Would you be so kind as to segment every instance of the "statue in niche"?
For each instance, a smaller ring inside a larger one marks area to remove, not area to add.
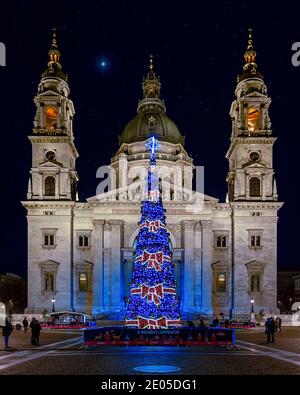
[[[259,283],[260,278],[258,273],[251,275],[251,291],[254,292],[259,292],[260,288]]]
[[[54,277],[53,273],[49,272],[46,272],[45,275],[45,290],[48,291],[54,291]]]

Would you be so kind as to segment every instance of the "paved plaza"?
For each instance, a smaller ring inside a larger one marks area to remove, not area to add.
[[[91,374],[95,375],[132,374],[142,374],[133,369],[141,365],[172,365],[180,368],[175,374],[192,374],[196,375],[211,374],[233,374],[296,375],[300,374],[300,328],[283,328],[283,332],[276,334],[276,343],[267,345],[263,328],[254,329],[237,331],[237,347],[233,350],[229,350],[225,347],[204,346],[200,347],[163,347],[159,346],[139,347],[104,347],[89,351],[79,350],[82,343],[82,331],[70,330],[61,331],[55,330],[43,330],[41,336],[41,346],[37,347],[30,344],[30,333],[25,334],[21,331],[14,331],[11,337],[11,351],[0,351],[0,374],[5,375],[19,374],[52,375],[62,374],[71,375]]]

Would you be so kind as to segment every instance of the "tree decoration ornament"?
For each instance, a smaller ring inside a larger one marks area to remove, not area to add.
[[[125,326],[137,327],[141,329],[155,329],[177,327],[181,325],[181,319],[179,298],[176,295],[176,285],[174,267],[171,257],[169,234],[166,229],[165,220],[165,214],[159,189],[159,178],[157,174],[155,153],[159,147],[158,141],[152,136],[147,142],[146,146],[151,153],[148,170],[146,191],[144,199],[141,206],[141,219],[139,225],[139,231],[136,244],[136,252],[133,266],[132,279],[130,286],[130,294],[127,306],[127,312],[125,322]]]

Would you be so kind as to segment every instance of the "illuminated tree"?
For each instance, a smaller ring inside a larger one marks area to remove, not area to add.
[[[136,253],[133,268],[132,280],[130,286],[130,295],[127,309],[126,322],[127,326],[152,329],[157,328],[168,328],[174,326],[180,326],[180,316],[179,301],[176,295],[176,284],[174,270],[174,266],[171,260],[171,256],[169,235],[166,228],[165,218],[165,214],[159,189],[159,179],[156,170],[156,162],[155,153],[158,148],[158,141],[153,137],[148,142],[146,146],[151,152],[145,198],[142,202],[141,213],[140,227],[136,245]]]

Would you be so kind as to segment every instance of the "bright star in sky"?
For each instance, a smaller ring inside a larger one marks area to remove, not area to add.
[[[109,62],[108,60],[104,58],[100,58],[97,63],[98,65],[98,69],[102,71],[103,72],[107,70],[109,66]]]

